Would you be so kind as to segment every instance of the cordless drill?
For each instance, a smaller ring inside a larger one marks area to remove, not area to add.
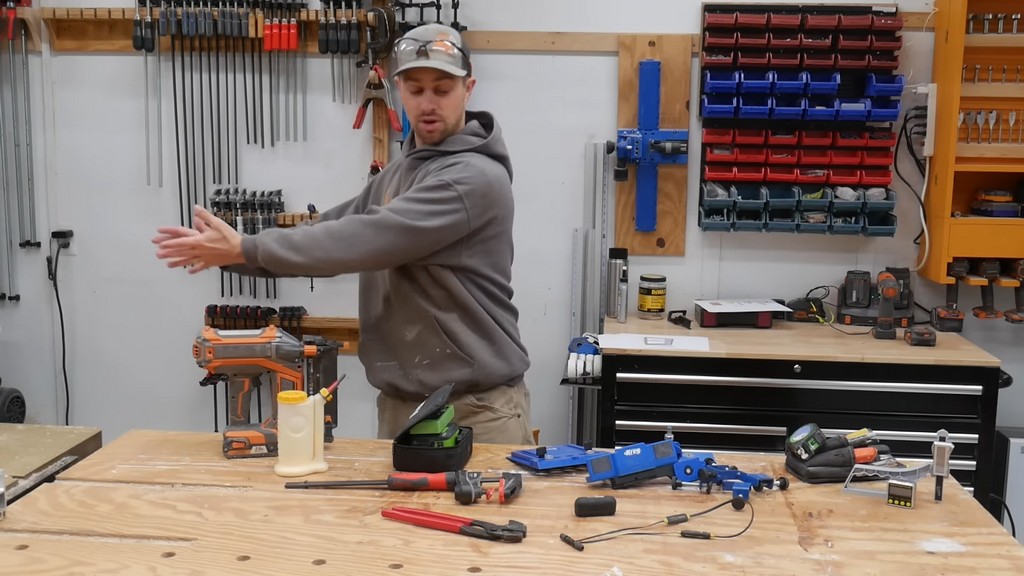
[[[1004,313],[994,308],[994,282],[999,277],[1000,271],[1000,266],[998,260],[988,259],[983,259],[974,261],[974,266],[973,273],[988,281],[981,287],[982,305],[972,309],[974,316],[984,319],[990,319],[1002,317]]]
[[[1016,323],[1024,323],[1024,260],[1012,260],[1003,262],[1003,270],[1005,275],[1021,283],[1014,290],[1014,294],[1015,308],[1004,311],[1004,318],[1007,322]]]
[[[875,339],[896,339],[896,334],[894,316],[894,304],[899,291],[899,285],[893,274],[889,272],[880,272],[877,278],[877,288],[879,296],[879,302],[877,322],[870,332]]]
[[[969,261],[962,258],[955,259],[947,265],[947,275],[953,277],[953,283],[946,286],[946,302],[944,307],[934,307],[931,311],[931,323],[937,331],[946,332],[961,332],[965,316],[963,312],[958,309],[958,292],[959,282],[969,273]]]

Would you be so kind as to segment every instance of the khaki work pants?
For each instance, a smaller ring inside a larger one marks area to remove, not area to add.
[[[473,428],[474,443],[514,444],[519,445],[535,445],[530,422],[530,396],[524,381],[511,386],[502,385],[485,391],[451,396],[448,402],[455,407],[455,421],[461,426]],[[405,399],[379,392],[376,402],[378,414],[378,439],[393,439],[406,425],[409,417],[422,401]]]

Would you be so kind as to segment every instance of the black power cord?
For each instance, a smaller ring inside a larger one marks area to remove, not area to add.
[[[62,304],[59,293],[58,276],[59,257],[63,249],[70,247],[70,237],[57,239],[51,238],[51,245],[50,249],[52,254],[54,240],[57,246],[55,255],[47,256],[47,275],[53,286],[58,312],[61,335],[61,360],[65,398],[65,413],[64,417],[65,425],[69,425],[70,401],[70,395],[68,375],[66,361],[66,334]]]
[[[995,500],[1001,504],[1007,516],[1010,523],[1011,532],[1011,536],[1016,540],[1016,535],[1015,524],[1013,519],[1012,514],[1008,505],[1003,499],[999,497],[994,494],[990,494],[989,497],[994,500]]]
[[[560,539],[567,544],[579,551],[584,551],[584,544],[589,544],[607,541],[622,536],[674,536],[675,532],[647,532],[643,531],[659,525],[675,525],[687,522],[691,519],[704,515],[730,504],[736,510],[741,510],[745,507],[749,507],[751,513],[750,518],[746,526],[734,534],[720,535],[705,531],[687,530],[680,531],[679,536],[685,538],[710,540],[715,539],[727,539],[739,537],[751,528],[754,518],[754,508],[750,503],[737,496],[709,508],[693,514],[677,514],[669,516],[647,525],[630,527],[613,530],[579,539],[575,539],[564,533],[560,534]]]

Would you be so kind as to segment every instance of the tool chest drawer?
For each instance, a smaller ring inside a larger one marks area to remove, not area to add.
[[[968,489],[990,490],[991,456],[999,369],[990,367],[785,360],[655,356],[607,355],[604,359],[599,421],[599,445],[606,447],[661,440],[670,426],[677,441],[690,448],[721,452],[784,452],[786,436],[804,424],[813,422],[832,435],[866,427],[871,428],[894,455],[909,462],[929,460],[936,431],[943,429],[950,433],[954,447],[951,467],[953,476]]]

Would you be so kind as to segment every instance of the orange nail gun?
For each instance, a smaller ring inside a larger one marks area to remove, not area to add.
[[[935,307],[931,310],[931,323],[937,331],[946,332],[962,332],[965,316],[964,312],[958,308],[959,283],[968,274],[970,265],[967,259],[958,258],[951,261],[947,266],[947,275],[953,277],[953,283],[946,286],[946,301],[945,306]]]
[[[303,342],[274,325],[259,329],[239,330],[219,330],[206,326],[194,342],[193,355],[198,365],[209,372],[203,384],[226,380],[229,392],[228,423],[223,433],[223,453],[228,458],[276,456],[278,451],[277,428],[277,394],[283,390],[301,390],[313,395],[337,379],[337,362],[338,344],[318,337],[309,337]],[[270,372],[272,379],[271,416],[260,423],[250,423],[250,405],[252,392],[258,385],[260,376]],[[333,399],[325,407],[325,441],[332,441],[337,421],[337,402]]]

